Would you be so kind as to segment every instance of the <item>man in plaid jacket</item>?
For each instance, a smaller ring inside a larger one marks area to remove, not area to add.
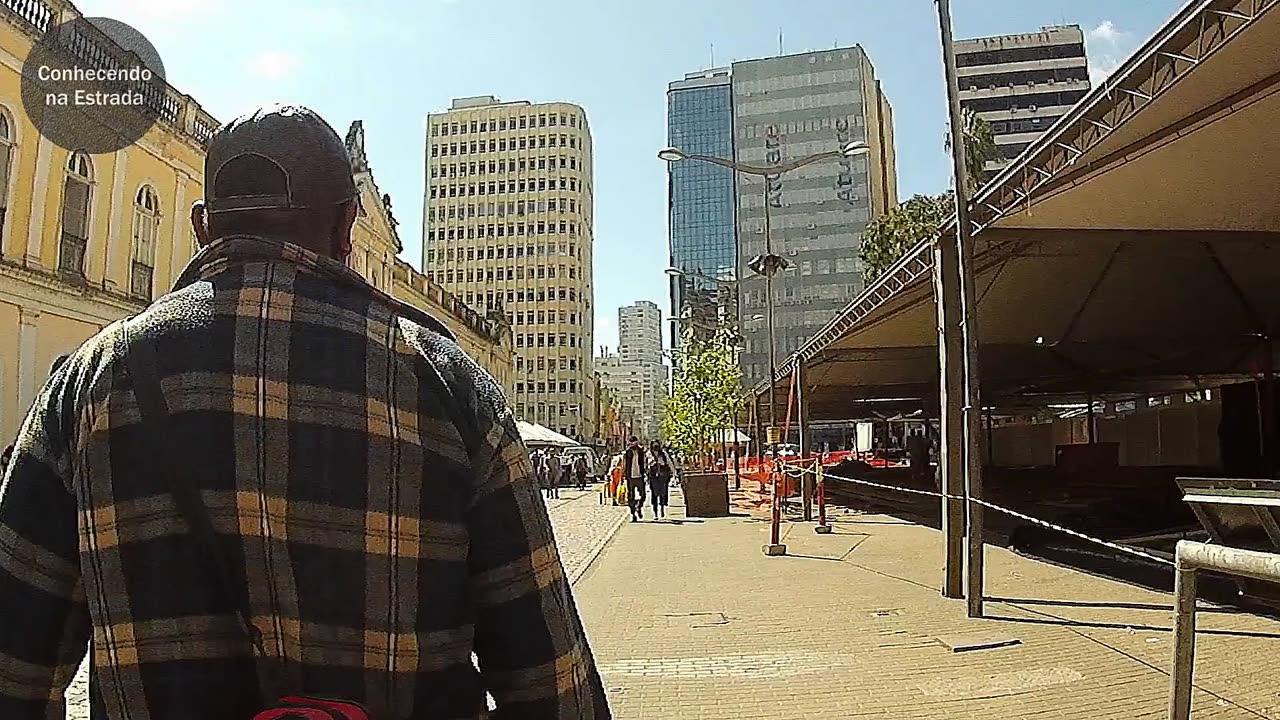
[[[63,692],[90,647],[92,717],[113,720],[225,720],[250,717],[268,701],[257,682],[261,663],[276,666],[287,691],[362,702],[377,720],[487,717],[486,690],[497,702],[496,718],[608,719],[609,710],[523,445],[498,384],[460,349],[440,322],[377,291],[344,265],[358,203],[348,152],[330,125],[305,108],[275,106],[238,118],[213,136],[206,161],[205,201],[191,213],[202,248],[169,294],[138,316],[111,325],[79,349],[48,381],[23,426],[0,496],[0,719],[49,720],[64,717]],[[178,472],[192,472],[243,605],[271,658],[258,657],[170,493]],[[126,357],[137,342],[150,345],[168,415],[161,438],[143,428]],[[189,466],[157,469],[158,443],[171,443]]]

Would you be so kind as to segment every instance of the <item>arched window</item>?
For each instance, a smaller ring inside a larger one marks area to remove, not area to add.
[[[85,273],[85,256],[88,242],[89,212],[91,196],[92,166],[89,157],[80,151],[69,156],[64,183],[62,214],[62,232],[59,257],[59,270],[82,278]]]
[[[7,112],[0,110],[0,233],[3,232],[5,219],[7,215],[8,192],[12,167],[12,159],[14,155],[15,141],[13,122]]]
[[[150,185],[144,185],[139,190],[135,199],[130,284],[130,293],[135,297],[150,300],[152,296],[156,249],[161,218],[158,198]]]

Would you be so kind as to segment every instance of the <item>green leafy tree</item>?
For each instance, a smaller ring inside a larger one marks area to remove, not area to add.
[[[904,254],[922,240],[936,231],[954,211],[954,200],[951,192],[939,196],[916,195],[870,224],[864,232],[860,250],[865,281],[870,282],[877,278]]]
[[[911,248],[936,233],[939,227],[955,212],[953,191],[936,196],[916,195],[870,223],[863,235],[860,250],[865,282],[871,282],[881,275]],[[999,155],[990,125],[978,115],[967,109],[962,114],[966,154],[966,169],[970,187],[975,189],[983,183],[986,163]],[[950,140],[948,134],[946,146],[950,153]]]
[[[672,395],[666,402],[661,425],[662,434],[668,444],[688,458],[701,457],[702,452],[716,440],[719,432],[730,425],[741,402],[742,388],[742,374],[736,360],[736,347],[734,335],[726,329],[722,329],[709,338],[701,337],[691,331],[685,331],[677,364]]]
[[[999,153],[990,124],[984,119],[969,109],[962,109],[961,122],[965,141],[966,171],[969,181],[969,189],[974,192],[984,183],[986,175],[985,167],[988,162],[997,158]],[[951,136],[949,131],[944,138],[944,145],[949,155],[951,151]]]

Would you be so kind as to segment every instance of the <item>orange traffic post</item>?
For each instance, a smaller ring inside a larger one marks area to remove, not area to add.
[[[815,532],[819,534],[828,534],[832,532],[832,528],[827,522],[825,492],[825,469],[820,459],[816,464],[815,468],[817,476],[817,489],[816,489],[818,509],[818,524],[815,528]]]
[[[769,442],[774,449],[774,455],[769,461],[765,476],[769,479],[772,486],[770,543],[763,548],[765,554],[771,556],[780,556],[786,554],[786,546],[781,543],[780,533],[781,515],[781,488],[779,482],[777,448],[779,432],[779,428],[773,426],[768,428]]]
[[[786,546],[781,543],[780,530],[782,511],[782,494],[789,483],[783,481],[784,474],[779,469],[781,465],[778,445],[784,436],[789,436],[792,408],[795,397],[796,376],[793,372],[789,388],[784,435],[780,435],[777,426],[769,428],[769,441],[773,451],[771,459],[769,476],[772,484],[771,523],[770,543],[762,548],[767,556],[778,556],[786,554]]]

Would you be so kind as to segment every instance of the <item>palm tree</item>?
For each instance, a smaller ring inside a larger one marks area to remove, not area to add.
[[[969,185],[969,196],[981,186],[985,179],[985,167],[987,162],[996,159],[999,155],[990,123],[966,107],[962,112],[961,122],[965,141],[966,169]],[[944,141],[947,152],[951,153],[951,135],[949,130]]]

